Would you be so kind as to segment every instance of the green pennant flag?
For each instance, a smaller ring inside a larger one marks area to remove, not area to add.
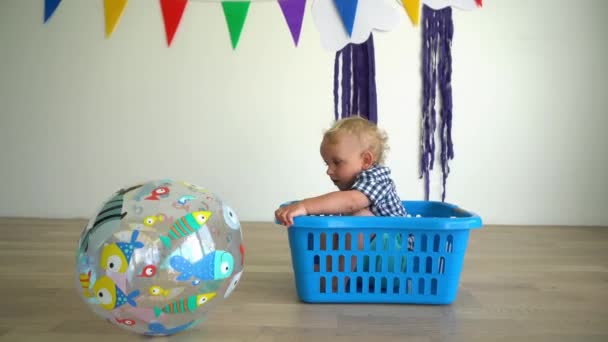
[[[248,11],[250,1],[223,1],[222,4],[226,20],[230,34],[232,43],[233,49],[236,49]]]

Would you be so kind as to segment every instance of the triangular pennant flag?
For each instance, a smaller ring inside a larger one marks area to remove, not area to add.
[[[105,32],[106,38],[110,37],[114,30],[127,4],[128,0],[104,0],[105,22]]]
[[[306,0],[279,0],[278,2],[280,6],[288,25],[293,39],[296,46],[298,45],[299,38],[301,31],[302,23],[305,10]]]
[[[45,24],[48,20],[53,14],[59,5],[61,1],[62,0],[45,0],[45,5],[44,20]]]
[[[233,49],[236,49],[242,30],[245,20],[247,16],[250,1],[223,1],[222,4],[226,20],[230,34],[232,43]]]
[[[164,20],[167,42],[168,46],[170,46],[180,22],[188,0],[160,0],[160,2]]]
[[[420,0],[402,0],[403,5],[414,26],[417,26],[419,22],[420,4]]]
[[[476,0],[477,5],[478,7],[482,7],[483,3],[482,4],[482,0]]]
[[[337,9],[341,17],[347,32],[350,37],[352,34],[357,8],[358,0],[334,0]]]

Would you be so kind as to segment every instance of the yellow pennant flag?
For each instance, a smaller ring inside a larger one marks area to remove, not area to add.
[[[127,4],[128,0],[104,0],[105,20],[105,30],[106,38],[109,38],[113,32]]]
[[[417,26],[419,22],[420,4],[420,0],[402,0],[403,5],[414,26]]]

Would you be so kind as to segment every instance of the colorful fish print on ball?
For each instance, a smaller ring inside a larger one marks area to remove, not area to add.
[[[82,232],[77,253],[77,288],[83,299],[95,313],[115,324],[133,332],[149,335],[171,335],[188,329],[203,321],[214,306],[230,296],[236,287],[243,271],[245,250],[240,222],[234,210],[217,196],[198,186],[184,182],[169,180],[159,180],[122,189],[113,194],[101,207]]]

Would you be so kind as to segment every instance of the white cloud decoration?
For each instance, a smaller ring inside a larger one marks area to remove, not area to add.
[[[473,10],[478,8],[477,4],[475,0],[422,0],[422,4],[423,3],[435,10],[441,9],[450,6],[453,8],[464,10]]]
[[[358,4],[353,27],[352,36],[349,36],[345,28],[341,17],[335,6],[334,0],[315,0],[312,5],[312,13],[314,22],[319,32],[322,46],[326,49],[332,51],[336,51],[340,50],[349,43],[354,43],[359,44],[365,42],[369,37],[371,32],[375,30],[384,31],[389,31],[395,29],[402,17],[403,8],[397,4],[392,0],[358,0]]]

